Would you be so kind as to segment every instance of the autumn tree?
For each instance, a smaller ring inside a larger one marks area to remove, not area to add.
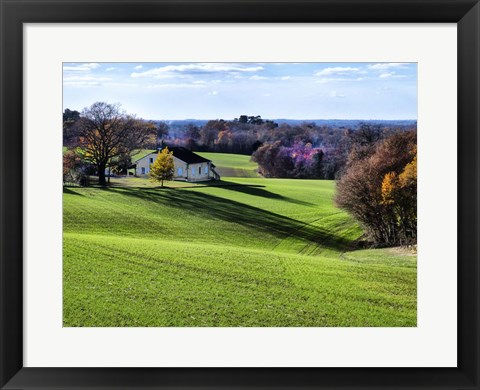
[[[200,137],[200,142],[213,150],[215,141],[217,138],[219,132],[226,130],[226,123],[223,119],[217,120],[211,120],[206,123],[201,129],[199,133]]]
[[[411,244],[416,242],[416,131],[411,131],[395,134],[378,142],[367,155],[351,152],[344,173],[337,183],[336,203],[357,219],[363,227],[369,239],[378,244],[396,245],[401,244]]]
[[[266,144],[258,148],[256,152],[252,154],[252,161],[257,162],[259,167],[259,172],[265,177],[288,177],[288,173],[294,169],[294,165],[292,160],[289,155],[288,151],[283,147],[280,141],[277,141],[271,144]]]
[[[391,221],[391,229],[397,231],[397,234],[404,243],[409,243],[414,242],[416,238],[417,216],[417,157],[415,152],[413,159],[405,166],[400,174],[393,172],[388,172],[384,177],[381,190],[382,204],[388,208],[393,217]]]
[[[150,179],[155,182],[160,182],[163,188],[164,180],[168,181],[173,179],[174,173],[174,165],[173,152],[169,152],[168,147],[166,147],[159,152],[156,159],[150,168]]]
[[[63,184],[74,184],[87,185],[88,181],[88,166],[82,158],[81,154],[78,150],[74,149],[67,149],[63,154]]]
[[[154,124],[134,117],[126,114],[121,108],[119,104],[110,104],[103,102],[97,102],[82,111],[81,117],[76,123],[78,130],[81,148],[84,150],[84,157],[96,167],[98,174],[100,185],[106,185],[105,170],[113,159],[119,156],[129,155],[133,149],[142,147],[151,137],[152,133],[155,135],[156,129]]]

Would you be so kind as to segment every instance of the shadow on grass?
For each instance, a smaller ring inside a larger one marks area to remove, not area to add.
[[[81,196],[85,196],[77,192],[73,191],[69,188],[64,186],[63,189],[63,193],[72,195]],[[74,188],[82,188],[80,187],[71,187]]]
[[[220,181],[214,181],[208,180],[204,181],[192,182],[191,185],[173,186],[168,184],[167,181],[163,188],[160,185],[156,186],[126,186],[125,183],[112,183],[103,187],[95,186],[95,188],[104,188],[108,187],[138,189],[144,190],[146,189],[177,190],[192,188],[198,189],[214,187],[219,187],[223,189],[235,191],[254,196],[263,197],[269,199],[274,199],[305,206],[315,206],[314,204],[307,202],[284,196],[265,190],[266,186],[264,185],[244,184],[222,180]]]
[[[225,189],[243,193],[249,195],[262,197],[270,199],[280,200],[300,205],[309,206],[313,206],[313,204],[308,202],[298,200],[293,198],[287,197],[265,190],[265,186],[261,185],[255,185],[241,184],[225,181],[221,181],[225,184],[218,184],[217,186]]]
[[[171,189],[165,190],[124,188],[116,187],[110,187],[103,190],[159,204],[164,204],[179,210],[178,218],[184,218],[188,225],[188,214],[192,213],[208,220],[222,220],[243,226],[269,234],[281,239],[292,238],[327,248],[338,250],[343,250],[351,245],[351,241],[320,228],[312,226],[303,222],[278,214],[231,200],[196,191],[184,191]]]

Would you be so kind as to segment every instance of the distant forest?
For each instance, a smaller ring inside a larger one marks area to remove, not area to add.
[[[395,133],[416,130],[416,121],[365,121],[343,120],[304,121],[296,120],[266,120],[258,116],[241,115],[233,120],[220,119],[205,121],[185,121],[157,122],[160,142],[167,146],[183,146],[193,151],[200,151],[251,155],[253,160],[259,164],[259,172],[266,177],[326,179],[334,179],[340,176],[354,145],[372,144]]]
[[[277,120],[264,119],[260,116],[241,115],[233,120],[214,119],[210,120],[144,121],[151,133],[149,137],[142,137],[142,144],[135,147],[156,149],[165,146],[183,146],[190,150],[195,151],[242,154],[252,156],[252,160],[259,164],[259,172],[266,177],[291,178],[338,179],[346,165],[350,152],[355,145],[369,145],[398,132],[416,131],[416,121],[408,120],[387,121],[331,120],[321,120],[309,121],[281,119]],[[63,115],[64,127],[64,145],[68,147],[78,146],[79,128],[77,124],[82,116],[79,112],[66,109]],[[112,169],[120,173],[132,163],[128,154],[123,154],[120,158],[112,159],[109,164]]]

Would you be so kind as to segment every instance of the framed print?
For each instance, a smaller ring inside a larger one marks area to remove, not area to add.
[[[2,0],[1,189],[1,388],[235,388],[478,388],[478,183],[479,5],[477,1],[287,2],[276,1],[244,2],[100,1],[20,2]]]

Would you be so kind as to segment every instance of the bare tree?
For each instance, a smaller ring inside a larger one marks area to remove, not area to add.
[[[133,149],[141,147],[151,137],[152,133],[155,135],[156,128],[151,122],[147,122],[128,115],[122,110],[120,104],[110,104],[103,102],[96,102],[82,111],[81,117],[77,122],[80,138],[80,142],[85,154],[85,159],[89,160],[97,168],[99,179],[99,185],[106,185],[105,170],[108,166],[112,158],[122,155],[130,154]]]

